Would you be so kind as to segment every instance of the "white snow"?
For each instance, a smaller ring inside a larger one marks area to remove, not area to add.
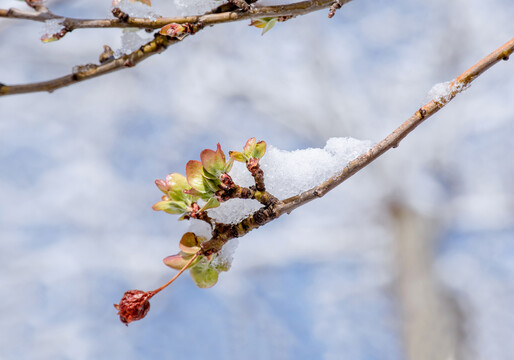
[[[174,0],[175,5],[182,10],[182,14],[192,15],[201,14],[210,11],[223,3],[221,1],[211,0],[199,0],[195,1],[187,0]]]
[[[433,101],[437,103],[442,103],[444,104],[451,100],[452,96],[452,93],[458,93],[468,88],[469,86],[455,80],[451,80],[446,82],[435,84],[428,93],[426,97],[427,102]]]
[[[282,199],[299,194],[327,180],[334,175],[340,173],[347,163],[368,150],[372,144],[369,140],[364,141],[351,138],[330,138],[323,149],[319,148],[312,148],[290,151],[284,151],[269,145],[264,157],[260,161],[264,174],[266,189],[277,198]],[[219,222],[228,223],[236,223],[261,207],[261,204],[254,200],[238,199],[232,199],[209,211],[209,215]],[[254,185],[254,181],[244,164],[236,162],[230,174],[237,185],[244,186]]]
[[[120,0],[115,6],[119,8],[124,12],[131,17],[148,18],[146,19],[154,20],[159,16],[153,11],[152,7],[138,1],[124,0]]]
[[[54,34],[59,33],[63,27],[62,23],[63,19],[49,19],[51,20],[46,20],[44,23],[43,29],[41,30],[41,34],[42,36],[46,35],[50,36]]]
[[[125,54],[129,54],[136,50],[140,47],[146,43],[151,40],[151,37],[144,37],[140,36],[141,31],[139,31],[132,29],[124,29],[121,36],[121,48],[116,50],[115,51],[114,56],[117,58]]]

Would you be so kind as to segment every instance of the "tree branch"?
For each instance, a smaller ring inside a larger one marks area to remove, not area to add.
[[[298,195],[288,198],[266,207],[262,208],[237,224],[231,225],[222,224],[223,228],[219,227],[213,233],[212,239],[202,243],[202,252],[207,255],[218,252],[228,240],[242,236],[254,229],[259,227],[287,213],[288,214],[297,208],[313,200],[323,196],[369,164],[388,150],[397,147],[402,139],[404,138],[419,125],[442,108],[458,94],[469,86],[471,82],[492,66],[502,60],[507,60],[514,51],[514,38],[481,60],[463,73],[450,83],[448,93],[443,96],[433,100],[423,106],[389,135],[366,152],[350,162],[342,171],[321,184]]]
[[[99,20],[69,18],[56,15],[49,11],[29,12],[12,8],[8,10],[0,9],[0,17],[38,21],[42,22],[54,19],[61,20],[65,33],[81,28],[140,28],[157,29],[171,23],[184,24],[188,23],[201,27],[256,18],[304,15],[318,10],[330,7],[335,0],[309,0],[286,5],[254,7],[245,12],[235,11],[216,13],[208,13],[203,15],[168,18],[163,17],[153,20],[142,18],[134,18],[130,17],[125,21],[118,19],[107,19]],[[57,89],[85,80],[100,76],[121,69],[134,66],[148,57],[163,52],[170,45],[174,44],[183,39],[167,38],[161,35],[156,35],[156,38],[132,53],[99,65],[89,64],[78,68],[77,72],[47,81],[17,85],[5,85],[0,83],[0,96],[43,91],[51,92]],[[342,5],[352,0],[337,0]]]
[[[179,39],[156,34],[154,39],[141,47],[132,53],[107,62],[101,65],[90,64],[77,67],[71,74],[47,81],[27,84],[9,86],[0,84],[0,96],[7,95],[44,91],[52,92],[57,89],[82,81],[103,75],[128,67],[132,67],[150,56],[163,52],[167,47],[180,41]]]
[[[237,11],[233,11],[218,13],[207,13],[203,15],[198,15],[179,17],[161,17],[154,20],[143,18],[130,17],[126,22],[119,19],[80,19],[72,18],[56,15],[50,12],[29,12],[13,8],[9,9],[0,9],[0,17],[29,20],[43,22],[53,19],[62,20],[63,26],[67,26],[71,31],[75,29],[86,28],[125,28],[129,27],[134,28],[157,29],[162,27],[170,23],[176,23],[180,24],[201,22],[205,25],[212,25],[224,23],[264,17],[274,17],[303,15],[329,7],[334,3],[334,0],[308,0],[285,5],[254,7],[245,12]],[[338,0],[341,6],[352,0]]]

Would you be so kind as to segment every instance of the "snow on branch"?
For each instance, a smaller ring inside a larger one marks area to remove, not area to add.
[[[267,145],[264,141],[256,142],[255,138],[249,139],[242,151],[230,152],[228,161],[219,144],[216,150],[205,149],[200,155],[201,161],[191,160],[186,164],[186,176],[175,173],[168,175],[165,180],[157,180],[156,185],[166,195],[152,208],[179,215],[182,220],[193,218],[201,220],[210,226],[211,234],[187,232],[179,242],[180,253],[165,258],[163,263],[180,271],[168,283],[153,291],[129,290],[115,306],[122,322],[126,324],[132,321],[142,319],[148,312],[150,305],[148,300],[171,283],[187,268],[198,287],[207,288],[216,284],[219,272],[228,270],[231,264],[226,261],[217,261],[218,256],[228,242],[270,222],[317,198],[322,197],[390,149],[398,147],[401,140],[423,122],[443,107],[487,69],[502,60],[507,60],[514,50],[514,39],[511,40],[481,60],[452,81],[439,88],[428,102],[385,138],[370,148],[369,142],[362,142],[352,139],[330,139],[324,149],[312,149],[289,152],[268,149],[269,163],[265,163],[261,160],[267,151]],[[254,211],[240,219],[237,213],[247,211],[240,203],[230,207],[221,207],[223,203],[229,204],[235,200],[254,200],[258,205]],[[229,175],[235,161],[244,163],[250,176],[245,178],[242,173]],[[327,176],[327,171],[333,171],[333,176]],[[280,200],[283,196],[291,196]]]

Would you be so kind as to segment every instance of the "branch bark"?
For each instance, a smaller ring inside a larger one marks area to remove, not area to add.
[[[342,171],[321,184],[295,196],[280,201],[267,207],[262,208],[239,223],[214,232],[212,238],[202,244],[202,253],[207,254],[217,253],[229,239],[242,236],[254,229],[259,227],[285,214],[289,214],[298,207],[302,206],[315,199],[322,197],[387,151],[398,146],[401,140],[427,119],[433,115],[447,104],[459,93],[466,89],[471,82],[492,66],[502,60],[508,60],[510,55],[514,52],[514,38],[509,41],[465,71],[449,84],[449,92],[443,97],[431,101],[423,106],[389,135],[366,152],[350,162]]]

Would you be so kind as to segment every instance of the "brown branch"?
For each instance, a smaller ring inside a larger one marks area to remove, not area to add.
[[[13,8],[9,9],[0,9],[0,17],[29,20],[42,22],[53,19],[57,19],[62,21],[63,25],[71,30],[83,28],[127,28],[125,27],[156,29],[160,28],[170,23],[194,23],[201,22],[205,25],[212,25],[249,19],[265,17],[276,17],[294,15],[303,15],[329,7],[334,3],[334,0],[309,0],[285,5],[255,7],[245,12],[236,11],[179,17],[161,17],[154,20],[145,18],[129,17],[126,22],[119,19],[80,19],[72,18],[56,15],[50,12],[29,12]],[[338,0],[341,6],[352,0]]]
[[[112,19],[96,20],[68,18],[56,15],[48,11],[28,12],[12,8],[8,10],[0,9],[0,17],[38,21],[42,22],[54,19],[60,20],[66,33],[81,28],[125,28],[130,27],[156,29],[171,23],[184,24],[193,24],[199,27],[262,17],[286,17],[307,14],[331,6],[334,0],[311,0],[285,5],[252,8],[246,12],[234,11],[219,13],[208,13],[203,15],[169,18],[160,18],[153,20],[142,18]],[[5,85],[0,83],[0,96],[43,91],[51,92],[57,89],[85,80],[100,76],[127,67],[131,67],[150,56],[163,52],[168,46],[180,41],[176,38],[170,39],[157,35],[156,38],[132,53],[117,59],[97,65],[91,64],[85,67],[77,67],[80,71],[47,81],[17,85]],[[352,0],[337,0],[342,5]]]
[[[338,174],[319,185],[298,195],[283,200],[269,206],[264,207],[235,225],[227,225],[223,224],[224,228],[218,228],[213,233],[212,239],[201,244],[204,254],[210,254],[218,252],[228,240],[242,236],[254,229],[259,227],[287,213],[288,214],[297,208],[313,200],[323,196],[369,164],[388,150],[397,147],[402,139],[404,138],[419,125],[434,114],[448,103],[460,92],[467,88],[472,81],[492,66],[502,60],[507,60],[514,51],[514,38],[484,58],[460,75],[449,84],[449,93],[442,97],[432,100],[417,111],[394,131],[364,154],[349,162],[347,166]]]
[[[180,41],[179,39],[156,34],[154,39],[141,47],[137,50],[127,55],[121,56],[120,58],[107,61],[100,65],[90,64],[82,66],[78,66],[76,71],[68,75],[47,81],[20,85],[4,85],[0,84],[0,96],[7,95],[44,91],[52,92],[57,89],[82,81],[103,75],[128,67],[132,67],[150,56],[163,52],[167,47]]]

